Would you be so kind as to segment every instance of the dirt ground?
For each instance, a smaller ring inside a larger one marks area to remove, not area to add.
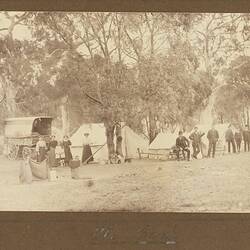
[[[157,212],[250,212],[250,153],[240,153],[240,154],[220,156],[214,159],[205,159],[188,162],[175,162],[137,161],[121,165],[89,165],[80,169],[82,179],[78,180],[71,179],[70,168],[57,168],[59,179],[53,182],[45,181],[35,181],[31,184],[19,184],[19,171],[20,161],[10,161],[0,156],[0,210],[25,211],[139,211],[146,212],[150,211]]]

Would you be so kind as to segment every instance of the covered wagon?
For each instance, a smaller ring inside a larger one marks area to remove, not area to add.
[[[26,158],[27,155],[30,155],[35,148],[37,142],[40,136],[43,136],[46,142],[48,143],[50,139],[52,122],[53,118],[46,116],[42,116],[40,117],[22,117],[6,119],[4,125],[4,135],[5,155],[7,155],[9,159]]]

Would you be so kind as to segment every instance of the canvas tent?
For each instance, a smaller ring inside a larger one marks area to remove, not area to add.
[[[164,155],[163,158],[165,158],[171,149],[175,144],[176,142],[176,138],[178,137],[178,133],[176,130],[174,133],[170,132],[160,132],[149,146],[149,153],[151,153],[150,157],[152,158],[156,158],[158,159],[163,157],[159,155]]]
[[[76,156],[82,157],[82,145],[84,133],[89,133],[89,139],[91,143],[92,154],[96,153],[94,156],[94,160],[98,162],[104,161],[108,161],[108,148],[106,142],[106,132],[105,127],[103,123],[92,123],[90,124],[84,124],[74,133],[70,139],[72,144],[72,148],[71,146],[73,157]],[[144,138],[133,131],[130,127],[126,126],[122,126],[122,147],[124,156],[130,158],[138,158],[139,156],[137,150],[138,147],[142,151],[147,151],[148,147],[148,141]],[[116,138],[114,138],[114,143],[116,142]]]
[[[171,149],[175,144],[177,136],[179,136],[175,133],[168,132],[166,133],[163,132],[159,133],[150,145],[149,148],[149,150],[156,150],[158,151]]]

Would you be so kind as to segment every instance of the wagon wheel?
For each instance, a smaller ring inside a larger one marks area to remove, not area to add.
[[[22,154],[23,159],[25,160],[30,156],[32,152],[31,148],[27,147],[23,147]]]
[[[13,145],[9,145],[8,150],[8,157],[10,160],[14,160],[16,159],[18,154],[19,146],[17,145],[11,144]]]

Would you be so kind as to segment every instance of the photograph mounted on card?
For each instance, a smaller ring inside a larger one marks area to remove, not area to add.
[[[249,192],[250,126],[249,122],[250,92],[249,70],[250,66],[250,15],[245,13],[125,12],[79,12],[0,11],[0,119],[0,185],[2,192],[0,196],[0,210],[25,211],[88,211],[171,212],[225,212],[250,212]]]

